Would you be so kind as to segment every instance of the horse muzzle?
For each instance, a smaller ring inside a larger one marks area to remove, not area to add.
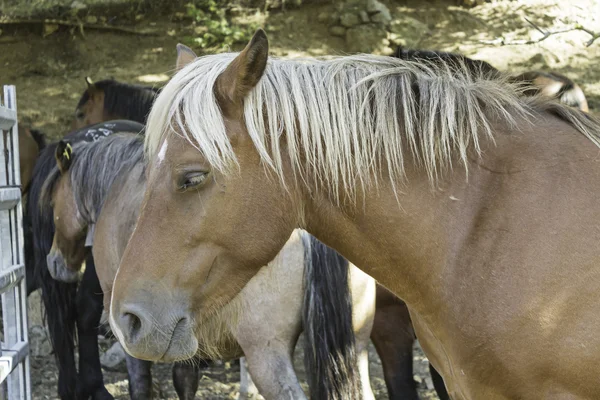
[[[51,251],[47,256],[47,265],[49,272],[53,279],[63,282],[68,283],[74,283],[80,280],[80,272],[68,268],[64,259],[61,254],[57,253]]]
[[[185,360],[194,357],[198,349],[198,342],[194,333],[192,318],[182,308],[180,303],[148,295],[144,293],[139,296],[128,297],[128,302],[119,307],[111,303],[110,323],[113,331],[127,352],[135,358],[152,361],[172,362]]]

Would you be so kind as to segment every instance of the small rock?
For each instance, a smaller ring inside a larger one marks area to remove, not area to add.
[[[361,22],[360,18],[357,14],[348,12],[350,13],[347,13],[341,15],[340,21],[341,25],[345,27],[350,28],[360,24]]]
[[[344,36],[346,33],[347,28],[340,26],[333,26],[329,28],[329,32],[331,35],[338,36]]]
[[[204,33],[208,32],[208,28],[204,25],[200,25],[202,26],[198,26],[194,27],[194,33],[199,36],[204,34]]]
[[[119,342],[115,342],[105,353],[100,356],[100,364],[108,370],[113,371],[120,371],[124,367],[120,365],[124,362],[126,357],[125,352]]]
[[[525,64],[529,65],[532,69],[542,69],[548,66],[548,63],[546,59],[542,53],[537,53],[532,57],[525,62]]]
[[[392,21],[392,17],[390,12],[388,8],[382,3],[377,0],[367,0],[367,11],[371,16],[371,21],[377,23],[384,25],[388,25]]]
[[[429,390],[434,390],[435,388],[435,387],[431,378],[432,377],[427,376],[426,378],[425,376],[425,383],[428,391]]]
[[[413,18],[406,16],[402,16],[402,17],[394,19],[389,26],[390,38],[394,43],[413,48],[417,47],[422,39],[430,33],[430,31],[427,25]]]
[[[331,13],[330,18],[330,22],[331,24],[335,24],[339,22],[340,18],[341,15],[339,11],[335,11]]]
[[[331,15],[330,13],[326,12],[322,12],[318,14],[317,20],[322,23],[327,23],[330,21]]]
[[[87,5],[81,2],[76,0],[71,4],[71,8],[77,10],[82,10],[87,8]]]
[[[52,347],[47,334],[46,330],[43,326],[39,325],[35,325],[30,327],[29,332],[29,343],[31,355],[36,356],[46,356],[52,353]]]
[[[391,14],[382,12],[379,12],[371,16],[371,21],[375,23],[387,26],[391,21],[392,19]]]
[[[359,52],[366,53],[380,52],[384,46],[383,40],[387,38],[387,32],[382,28],[378,26],[370,24],[365,25],[360,25],[351,29],[348,29],[346,33],[346,43],[348,52],[357,53]]]
[[[172,18],[176,21],[181,21],[187,18],[186,14],[182,12],[175,12]],[[137,15],[136,18],[137,20]],[[143,15],[142,16],[143,18]]]
[[[367,12],[372,13],[378,12],[382,10],[382,8],[388,9],[387,8],[387,7],[383,4],[377,0],[366,0],[366,8]]]
[[[86,18],[86,22],[90,24],[96,24],[98,22],[98,18],[94,16],[87,16]]]
[[[57,31],[59,29],[59,25],[57,24],[45,23],[43,26],[44,30],[43,37],[46,37]]]
[[[360,18],[362,22],[362,23],[366,23],[370,22],[369,16],[367,12],[363,10],[362,9],[359,13]]]
[[[389,47],[391,46],[386,46],[381,49],[381,55],[390,56],[394,54],[396,46],[393,47],[395,48]]]

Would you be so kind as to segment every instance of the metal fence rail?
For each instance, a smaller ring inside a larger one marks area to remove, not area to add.
[[[1,345],[0,368],[0,381],[2,385],[1,397],[13,400],[31,398],[30,368],[28,335],[27,306],[23,245],[22,210],[20,183],[19,154],[16,97],[15,86],[4,86],[4,105],[0,100],[0,127],[2,134],[0,141],[0,288],[2,307],[3,337]]]

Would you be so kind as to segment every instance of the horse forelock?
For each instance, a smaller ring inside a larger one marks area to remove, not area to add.
[[[349,194],[377,182],[384,170],[393,184],[404,182],[406,165],[409,157],[426,171],[430,181],[434,183],[458,160],[468,172],[467,149],[472,148],[480,155],[482,139],[493,139],[492,123],[499,120],[513,127],[529,119],[533,110],[547,108],[547,100],[523,97],[521,85],[512,83],[500,73],[492,78],[482,70],[479,74],[458,58],[452,64],[367,55],[295,60],[270,59],[262,79],[244,100],[244,120],[246,128],[262,161],[283,179],[284,175],[282,157],[283,141],[296,176],[310,176],[315,181],[332,189],[338,198],[337,188],[343,188]],[[177,132],[184,136],[219,171],[226,172],[237,162],[214,91],[216,80],[234,58],[236,54],[222,54],[199,58],[178,72],[160,93],[150,114],[145,145],[147,156],[153,159],[164,136]],[[570,115],[576,128],[597,143],[598,125],[577,123],[583,117],[568,113],[556,113]]]

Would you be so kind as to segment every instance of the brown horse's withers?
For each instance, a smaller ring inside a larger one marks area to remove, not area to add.
[[[595,191],[600,184],[598,164],[600,125],[591,117],[551,101],[523,98],[506,81],[482,81],[433,69],[424,71],[413,63],[370,57],[301,62],[273,60],[267,68],[267,38],[260,31],[241,54],[203,57],[182,69],[161,93],[151,114],[147,144],[150,161],[148,186],[138,225],[127,247],[114,286],[111,317],[114,330],[131,330],[119,316],[124,306],[139,306],[151,314],[166,293],[193,293],[186,298],[199,324],[215,306],[233,297],[241,286],[278,252],[295,227],[302,226],[332,246],[407,302],[418,337],[433,365],[441,372],[453,399],[566,398],[594,398],[600,391],[598,380],[600,349],[598,309],[600,305],[599,232],[600,209]],[[148,355],[169,344],[157,338],[146,342]],[[172,103],[176,93],[183,102]],[[170,279],[162,278],[169,267]]]

